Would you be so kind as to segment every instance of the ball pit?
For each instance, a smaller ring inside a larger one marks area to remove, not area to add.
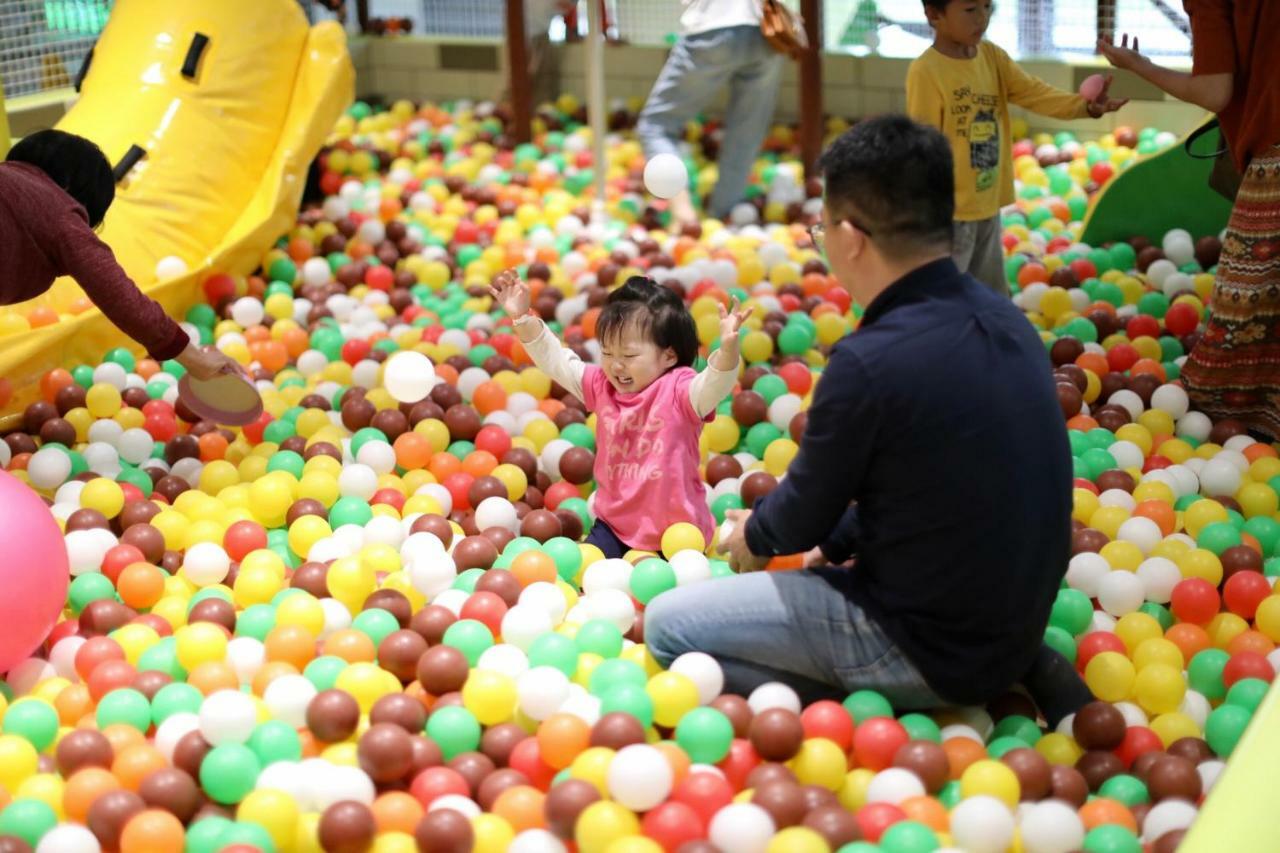
[[[1011,692],[985,708],[902,715],[872,690],[805,707],[783,684],[727,696],[719,664],[694,652],[662,672],[643,645],[643,607],[664,591],[733,573],[690,524],[666,530],[659,553],[609,560],[580,540],[591,524],[595,420],[536,369],[484,292],[496,272],[517,265],[533,286],[534,308],[585,359],[599,354],[593,331],[607,288],[643,271],[684,294],[704,346],[716,343],[718,307],[736,298],[757,309],[744,330],[742,386],[703,432],[707,500],[718,523],[775,486],[794,453],[827,351],[861,316],[810,246],[803,226],[819,214],[818,188],[800,181],[789,130],[775,129],[732,229],[710,221],[668,235],[643,193],[709,192],[712,128],[697,128],[704,152],[649,171],[634,140],[611,146],[606,221],[593,222],[580,195],[594,183],[588,142],[569,97],[542,119],[537,145],[512,146],[490,105],[353,107],[322,159],[323,205],[306,210],[253,277],[211,276],[187,326],[248,369],[265,401],[262,418],[236,431],[201,422],[176,399],[182,368],[112,350],[99,365],[50,372],[19,430],[0,443],[0,461],[36,516],[62,526],[64,616],[13,657],[0,700],[0,840],[7,850],[398,850],[777,851],[1073,850],[1170,850],[1195,818],[1279,667],[1280,458],[1239,426],[1191,411],[1177,373],[1203,319],[1219,243],[1173,231],[1161,243],[1079,244],[1087,197],[1136,158],[1172,144],[1171,135],[1122,129],[1093,143],[1044,134],[1015,144],[1019,205],[1004,218],[1010,288],[1049,352],[1076,467],[1073,555],[1045,639],[1076,664],[1099,700],[1048,732],[1025,697]]]

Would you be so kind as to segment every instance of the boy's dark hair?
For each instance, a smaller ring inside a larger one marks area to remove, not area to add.
[[[675,353],[677,366],[692,366],[697,355],[698,343],[695,325],[680,296],[672,290],[644,276],[633,276],[608,296],[597,322],[596,337],[601,343],[619,334],[630,325],[661,349],[671,348]]]
[[[923,5],[926,10],[931,8],[943,13],[952,0],[923,0]]]
[[[951,247],[954,211],[954,179],[950,143],[938,130],[917,123],[902,115],[885,115],[862,121],[834,141],[818,162],[825,178],[825,203],[833,222],[848,220],[870,234],[880,251],[890,258],[899,259],[937,248]]]
[[[84,207],[88,215],[90,227],[97,228],[102,222],[114,198],[116,183],[111,164],[98,146],[88,139],[62,131],[49,129],[36,132],[26,137],[12,147],[5,160],[12,162],[22,162],[38,167],[73,198]]]

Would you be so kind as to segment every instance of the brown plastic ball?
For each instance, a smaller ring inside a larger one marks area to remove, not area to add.
[[[437,645],[422,654],[417,664],[416,674],[419,681],[429,694],[437,696],[461,690],[467,679],[470,671],[469,663],[461,651],[451,646]]]
[[[439,644],[446,630],[458,619],[448,608],[437,605],[428,605],[415,613],[410,622],[410,629],[418,633],[431,645]]]
[[[453,553],[454,562],[459,572],[472,568],[489,569],[498,558],[498,550],[490,540],[482,536],[468,536],[458,543]]]
[[[378,724],[390,724],[398,726],[410,734],[421,734],[428,716],[427,710],[419,699],[405,693],[390,693],[376,700],[368,713],[371,726]]]
[[[721,454],[712,457],[706,464],[706,482],[713,487],[722,480],[741,476],[743,472],[741,464],[734,456],[727,454]]]
[[[1198,800],[1203,790],[1203,784],[1195,763],[1183,756],[1166,754],[1158,758],[1149,769],[1147,785],[1152,801],[1157,802],[1169,798],[1177,798],[1187,800],[1194,803]]]
[[[110,742],[101,732],[91,729],[73,729],[58,742],[55,752],[57,768],[64,778],[68,778],[76,771],[85,767],[98,767],[110,769],[114,758],[114,753]]]
[[[357,756],[360,767],[377,783],[387,783],[402,779],[412,767],[412,744],[410,734],[399,726],[391,723],[375,723],[360,737],[357,746]]]
[[[190,820],[202,803],[202,795],[196,781],[187,773],[177,768],[169,767],[156,770],[143,779],[137,793],[149,807],[162,809],[173,814],[181,821],[185,823]]]
[[[559,460],[559,473],[566,481],[575,485],[580,485],[590,482],[594,474],[595,455],[589,448],[575,446],[566,450]]]
[[[1074,768],[1064,765],[1053,765],[1051,769],[1051,798],[1060,799],[1077,808],[1085,804],[1089,794],[1089,786],[1082,774]]]
[[[187,733],[180,738],[175,746],[173,757],[173,766],[183,771],[194,779],[199,779],[199,770],[204,758],[212,748],[199,731],[195,730]]]
[[[1123,740],[1127,726],[1123,714],[1108,702],[1095,701],[1086,705],[1075,714],[1072,725],[1072,733],[1078,744],[1085,750],[1111,750],[1116,748]]]
[[[416,678],[418,661],[428,649],[428,643],[419,634],[411,630],[401,629],[388,634],[379,644],[377,651],[377,660],[379,665],[405,684]]]
[[[609,748],[617,751],[628,745],[646,743],[646,735],[644,727],[633,715],[622,712],[610,712],[600,717],[592,727],[590,735],[590,745]]]
[[[1091,791],[1095,792],[1109,779],[1126,771],[1123,762],[1114,752],[1100,749],[1094,749],[1085,752],[1076,762],[1075,767],[1083,776]]]
[[[516,745],[531,736],[516,723],[502,723],[487,729],[482,736],[480,747],[481,751],[491,759],[498,768],[506,767],[509,762],[510,756]]]
[[[777,485],[777,480],[773,475],[763,471],[754,471],[742,478],[740,486],[740,495],[744,507],[751,508],[757,500],[772,491]]]
[[[899,747],[893,758],[893,766],[909,770],[917,776],[930,794],[938,793],[950,779],[950,767],[948,755],[941,745],[933,741],[920,739],[908,742]]]
[[[1025,801],[1037,801],[1049,796],[1052,790],[1052,767],[1042,754],[1031,748],[1017,748],[1009,751],[1002,756],[1001,761],[1013,771],[1017,777],[1020,785],[1021,799]]]
[[[330,689],[319,693],[311,699],[306,710],[306,724],[317,740],[326,743],[335,743],[347,740],[356,730],[360,717],[360,708],[355,698],[343,690]]]
[[[711,707],[728,717],[733,726],[733,736],[737,738],[745,738],[751,733],[751,720],[755,716],[747,702],[747,700],[735,693],[722,693],[711,701]]]
[[[490,758],[481,752],[475,751],[461,753],[450,760],[446,764],[466,780],[470,788],[471,796],[475,797],[481,784],[485,778],[497,769],[495,762]]]
[[[85,823],[104,849],[117,849],[123,828],[133,816],[145,810],[147,805],[137,793],[123,789],[117,789],[102,794],[90,806]]]
[[[475,588],[476,592],[488,592],[498,595],[509,608],[515,606],[518,602],[522,587],[518,579],[510,571],[503,569],[489,569],[478,580]]]
[[[544,802],[544,812],[548,829],[559,838],[570,841],[574,836],[574,828],[579,816],[587,807],[601,799],[601,795],[594,785],[583,780],[570,778],[551,788]]]
[[[521,522],[520,532],[522,536],[531,538],[543,544],[548,540],[562,535],[562,526],[559,519],[553,512],[543,509],[537,509],[529,512]]]
[[[804,730],[799,716],[791,711],[780,708],[770,708],[758,714],[752,719],[749,730],[749,739],[761,758],[767,761],[787,761],[797,753],[804,738]]]
[[[853,813],[838,804],[822,806],[812,810],[803,818],[802,825],[821,835],[833,851],[845,845],[862,839],[861,829]]]
[[[324,811],[319,822],[317,833],[321,848],[327,853],[364,853],[372,843],[377,830],[375,818],[371,809],[362,803],[348,800],[332,804]]]
[[[800,823],[806,812],[805,796],[800,786],[794,782],[774,781],[755,788],[750,801],[765,810],[772,818],[776,827],[782,829]]]
[[[454,534],[453,529],[445,517],[437,514],[432,513],[423,515],[414,520],[410,528],[410,533],[430,533],[440,540],[442,545],[447,549],[451,543]]]
[[[163,556],[165,548],[165,541],[159,530],[147,523],[137,523],[124,527],[122,520],[123,533],[120,538],[121,543],[135,546],[142,552],[145,559],[152,564],[158,564]]]
[[[530,784],[530,780],[522,772],[509,768],[502,768],[494,771],[485,777],[476,791],[476,801],[484,811],[491,811],[494,803],[501,794],[510,788]]]

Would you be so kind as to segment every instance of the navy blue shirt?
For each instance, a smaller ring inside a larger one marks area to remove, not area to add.
[[[1045,349],[1037,333],[1018,309],[945,259],[921,266],[886,289],[868,306],[859,329],[836,345],[814,395],[800,449],[779,486],[756,503],[746,531],[747,544],[757,556],[798,553],[819,545],[834,563],[855,557],[855,566],[832,583],[876,620],[904,651],[939,695],[955,703],[977,703],[990,699],[1024,676],[1041,644],[1049,613],[1069,559],[1072,470],[1069,444]]]

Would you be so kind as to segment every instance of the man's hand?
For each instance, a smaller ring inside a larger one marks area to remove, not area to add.
[[[745,535],[746,525],[751,514],[751,510],[727,510],[725,519],[733,525],[729,536],[720,542],[718,548],[719,552],[727,555],[729,564],[739,573],[758,572],[768,564],[768,558],[758,556],[751,552],[747,544]]]
[[[830,565],[831,561],[826,558],[820,547],[815,547],[803,555],[802,568],[812,568],[816,566]]]
[[[1088,114],[1095,119],[1112,112],[1116,112],[1129,102],[1129,98],[1118,99],[1109,97],[1109,88],[1113,80],[1113,76],[1109,75],[1105,78],[1103,87],[1097,98],[1087,104]]]
[[[1134,35],[1131,48],[1129,34],[1123,34],[1120,45],[1115,45],[1103,39],[1099,39],[1097,44],[1098,50],[1114,67],[1127,70],[1134,70],[1147,61],[1139,52],[1139,42],[1138,37]]]
[[[504,311],[513,319],[518,319],[529,312],[531,303],[530,288],[513,270],[506,270],[498,275],[490,289],[490,294]]]
[[[174,359],[184,367],[193,379],[208,380],[225,373],[237,373],[241,369],[233,359],[212,347],[204,348],[191,341],[183,351]]]

